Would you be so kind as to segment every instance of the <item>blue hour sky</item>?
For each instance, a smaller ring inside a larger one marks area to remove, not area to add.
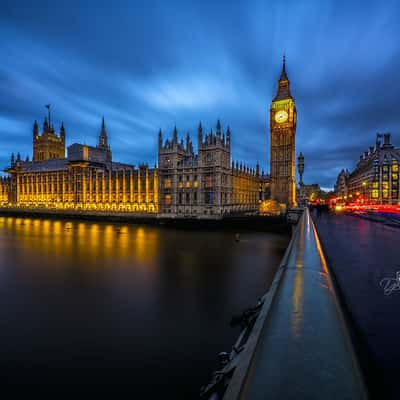
[[[374,143],[376,131],[391,132],[394,144],[400,145],[400,114],[399,110],[400,76],[400,8],[395,1],[274,1],[112,1],[0,1],[0,167],[6,167],[11,151],[32,155],[32,123],[37,118],[41,126],[46,113],[45,104],[52,103],[55,129],[64,121],[68,144],[75,142],[96,143],[103,114],[115,160],[134,163],[147,161],[152,165],[156,162],[158,128],[171,135],[175,123],[181,136],[190,131],[194,140],[200,119],[206,129],[214,129],[218,117],[225,129],[229,123],[232,133],[232,157],[252,165],[258,161],[264,170],[269,171],[269,105],[275,92],[284,51],[287,58],[287,69],[298,112],[296,154],[302,151],[305,157],[305,183],[318,183],[327,188],[332,187],[340,168],[353,168],[361,152]]]

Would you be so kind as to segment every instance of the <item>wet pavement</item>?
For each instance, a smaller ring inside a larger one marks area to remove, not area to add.
[[[343,302],[351,322],[353,337],[369,390],[372,398],[399,399],[399,391],[396,383],[400,373],[400,279],[396,280],[396,275],[400,268],[400,229],[349,215],[333,215],[323,214],[319,217],[313,213],[314,220],[329,264],[335,276]]]

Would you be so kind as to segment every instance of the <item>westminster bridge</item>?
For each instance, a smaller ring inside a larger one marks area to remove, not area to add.
[[[233,320],[242,326],[241,334],[230,352],[218,354],[221,368],[215,372],[209,385],[202,388],[202,399],[337,399],[394,399],[398,398],[397,382],[400,358],[398,311],[400,307],[400,238],[397,218],[381,219],[377,222],[349,214],[311,213],[306,209],[292,235],[292,239],[268,292],[254,306]]]

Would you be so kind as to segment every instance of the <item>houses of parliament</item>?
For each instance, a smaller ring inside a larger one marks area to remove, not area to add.
[[[241,162],[233,161],[231,155],[231,132],[228,126],[224,131],[219,120],[216,125],[215,133],[211,130],[204,134],[201,123],[197,130],[197,154],[194,150],[191,136],[187,134],[185,140],[179,140],[176,126],[170,138],[164,139],[160,129],[158,137],[158,166],[151,168],[146,163],[136,166],[114,161],[108,139],[105,122],[103,117],[97,144],[93,146],[75,143],[66,148],[66,128],[61,124],[58,135],[50,121],[50,115],[45,119],[41,133],[36,120],[33,125],[32,137],[33,145],[33,158],[22,160],[20,154],[11,155],[10,164],[5,171],[8,176],[0,179],[0,206],[5,207],[17,207],[41,209],[111,212],[126,212],[150,214],[166,217],[198,217],[215,218],[238,213],[255,214],[264,200],[269,197],[279,203],[291,207],[296,205],[294,169],[296,120],[296,108],[291,94],[284,59],[277,92],[270,106],[270,175],[261,174],[259,165],[250,167]]]

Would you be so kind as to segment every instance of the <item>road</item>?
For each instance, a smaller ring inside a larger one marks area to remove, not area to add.
[[[381,223],[374,222],[349,215],[333,215],[323,214],[319,217],[313,214],[319,236],[330,266],[335,276],[342,299],[351,321],[353,336],[366,379],[372,398],[380,398],[399,399],[397,381],[400,371],[400,320],[399,316],[400,304],[400,282],[396,282],[396,274],[400,269],[400,228],[387,226]],[[385,291],[383,285],[387,285]]]

